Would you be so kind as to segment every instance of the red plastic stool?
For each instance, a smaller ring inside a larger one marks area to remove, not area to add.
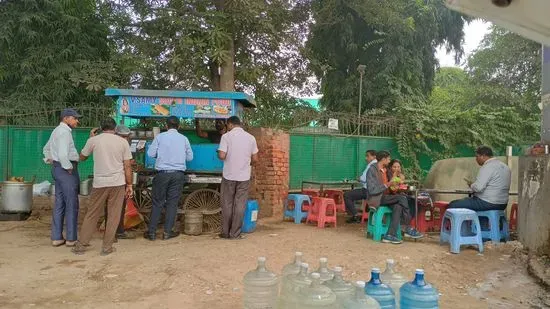
[[[302,192],[302,194],[310,196],[310,198],[315,197],[319,197],[320,195],[320,194],[319,190],[313,189],[303,189]]]
[[[336,205],[333,199],[329,198],[313,197],[312,200],[312,204],[308,211],[307,219],[306,220],[306,224],[312,221],[317,222],[318,228],[324,228],[326,223],[334,223],[334,227],[337,227]]]
[[[363,203],[363,211],[361,220],[361,224],[365,224],[366,221],[368,221],[369,215],[369,209],[367,201],[365,200]]]
[[[512,206],[510,214],[509,223],[509,229],[510,231],[514,231],[517,229],[517,225],[518,207],[518,203],[513,203]]]
[[[436,201],[435,203],[434,201],[434,206],[432,215],[433,221],[433,231],[435,232],[439,232],[441,228],[442,221],[445,213],[448,208],[449,204],[449,202],[441,201]]]
[[[324,197],[333,199],[336,205],[336,208],[338,212],[346,212],[344,200],[344,192],[341,190],[332,190],[328,189],[330,190],[325,190],[323,191]]]

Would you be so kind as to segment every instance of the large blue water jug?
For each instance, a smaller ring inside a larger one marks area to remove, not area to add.
[[[424,280],[424,270],[417,268],[415,278],[413,281],[406,283],[400,288],[400,305],[401,309],[415,309],[419,308],[426,309],[438,309],[439,307],[438,303],[439,297],[438,291],[431,285]]]
[[[259,207],[259,203],[255,200],[249,200],[246,206],[243,224],[241,231],[245,233],[250,233],[255,231],[256,227],[256,223],[258,215]]]
[[[374,267],[371,272],[371,280],[366,284],[365,289],[365,293],[376,300],[380,305],[381,309],[395,309],[396,305],[395,296],[393,290],[387,285],[382,283],[380,279],[380,269]]]

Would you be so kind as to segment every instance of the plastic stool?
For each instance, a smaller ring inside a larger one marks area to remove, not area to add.
[[[365,200],[363,203],[363,211],[361,219],[361,224],[364,224],[366,220],[367,222],[369,218],[369,209],[367,201]]]
[[[346,210],[344,200],[344,192],[341,190],[336,190],[328,189],[323,191],[324,197],[333,199],[336,205],[336,208],[338,212],[344,212],[345,214]]]
[[[388,232],[391,223],[392,215],[392,208],[385,206],[380,206],[377,208],[369,207],[369,215],[368,222],[366,230],[366,238],[370,233],[372,236],[374,241],[380,242],[382,240],[382,236]],[[396,237],[400,240],[402,240],[401,229],[401,224],[399,224],[397,229],[397,233]],[[384,218],[386,219],[384,222]]]
[[[312,221],[317,222],[318,228],[324,228],[326,223],[334,223],[334,227],[337,226],[336,205],[333,199],[317,197],[313,197],[311,206],[308,211],[307,215],[306,224]]]
[[[509,239],[509,228],[508,223],[506,217],[506,212],[503,210],[493,210],[489,211],[478,211],[477,214],[480,221],[482,238],[491,240],[494,243],[500,243],[501,239],[508,241]],[[488,229],[485,228],[485,224],[481,225],[481,222],[488,222]]]
[[[289,194],[284,204],[283,220],[288,217],[293,218],[296,224],[300,224],[303,219],[307,217],[307,213],[305,208],[309,209],[311,204],[310,198],[308,195],[298,194]],[[289,209],[289,202],[291,201],[295,204],[293,209]],[[307,207],[303,207],[305,203],[307,203]]]
[[[459,209],[448,209],[445,213],[442,222],[440,237],[440,244],[446,243],[450,243],[450,252],[456,254],[460,253],[460,245],[478,245],[479,252],[483,252],[483,246],[480,223],[477,215],[475,211],[467,209],[457,208]],[[462,224],[470,222],[469,228]],[[468,235],[462,235],[463,233]]]
[[[518,207],[518,203],[513,203],[512,206],[510,214],[509,223],[509,229],[510,231],[514,231],[517,229],[517,225]]]
[[[433,231],[438,232],[440,231],[441,226],[444,215],[449,206],[449,202],[440,201],[436,201],[435,203],[434,201],[434,206],[432,215],[433,221]]]

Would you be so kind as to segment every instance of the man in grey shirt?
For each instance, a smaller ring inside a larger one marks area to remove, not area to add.
[[[476,180],[474,183],[467,183],[473,192],[474,196],[450,202],[449,208],[467,208],[475,211],[502,210],[506,209],[508,202],[509,192],[511,181],[511,170],[506,164],[493,157],[493,153],[492,149],[486,146],[481,146],[476,149],[476,161],[481,167]]]

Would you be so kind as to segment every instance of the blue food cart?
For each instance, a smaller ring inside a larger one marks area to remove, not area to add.
[[[192,121],[196,119],[226,119],[232,116],[243,118],[245,108],[255,108],[255,102],[250,96],[240,92],[215,92],[115,89],[110,88],[105,91],[106,96],[112,97],[115,101],[117,118],[123,123],[127,124],[131,130],[131,149],[136,162],[134,174],[135,196],[138,209],[147,219],[151,209],[151,185],[154,172],[155,159],[148,156],[147,151],[156,133],[165,129],[164,118],[175,116],[181,119],[183,126],[180,132],[190,139],[195,158],[187,164],[186,183],[180,204],[179,212],[184,213],[188,210],[201,211],[203,215],[203,232],[217,232],[221,225],[220,187],[223,164],[217,157],[217,152],[218,145],[197,135],[193,126]]]

